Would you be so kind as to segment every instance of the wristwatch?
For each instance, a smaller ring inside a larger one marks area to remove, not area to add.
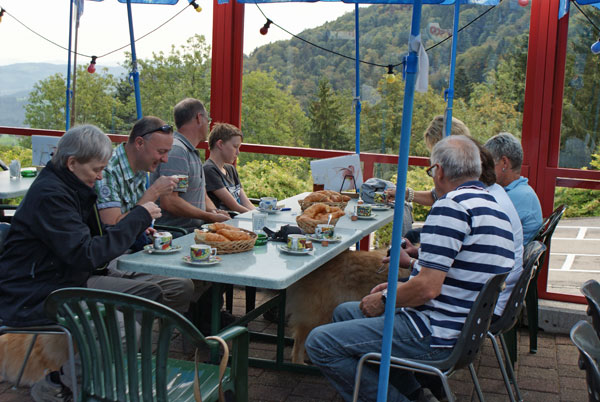
[[[387,290],[387,288],[383,290],[381,295],[382,301],[385,306],[387,299],[388,288]]]

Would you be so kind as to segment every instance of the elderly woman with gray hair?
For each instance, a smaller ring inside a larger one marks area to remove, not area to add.
[[[523,228],[523,243],[525,245],[531,241],[537,232],[542,223],[542,214],[540,202],[534,190],[528,183],[528,179],[520,175],[523,158],[523,150],[520,141],[514,136],[507,132],[502,132],[489,139],[484,146],[491,153],[495,163],[496,182],[503,186],[516,209]]]
[[[140,234],[150,226],[152,219],[160,217],[160,209],[152,202],[136,207],[115,226],[108,227],[100,223],[96,206],[95,182],[102,178],[102,173],[112,153],[111,140],[95,126],[84,125],[69,129],[60,140],[53,158],[37,177],[14,215],[0,262],[0,324],[15,326],[30,326],[50,323],[44,313],[44,301],[49,294],[57,289],[71,286],[84,287],[92,274],[97,273],[112,260],[124,253]],[[138,294],[158,301],[161,297],[160,288],[152,283],[139,285]]]

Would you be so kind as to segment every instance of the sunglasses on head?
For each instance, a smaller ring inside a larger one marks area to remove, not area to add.
[[[149,134],[160,131],[164,133],[170,133],[173,131],[173,127],[170,125],[163,125],[163,126],[150,130],[140,135],[139,137],[143,137]]]

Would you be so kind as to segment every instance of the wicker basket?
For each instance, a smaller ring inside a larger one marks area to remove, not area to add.
[[[250,235],[251,239],[247,240],[229,241],[223,242],[219,242],[201,241],[195,238],[195,242],[209,245],[216,248],[219,255],[228,254],[239,253],[248,251],[252,250],[256,242],[257,234],[248,230],[242,229],[238,229]]]
[[[299,216],[295,218],[297,225],[307,234],[314,234],[316,228],[318,224],[327,224],[327,219],[323,220],[307,219],[298,220]],[[330,224],[335,225],[340,218],[332,218]]]
[[[337,207],[344,211],[347,205],[347,202],[304,202],[304,200],[298,200],[299,205],[301,206],[301,210],[303,211],[307,209],[309,207],[315,204],[322,204],[334,207]]]

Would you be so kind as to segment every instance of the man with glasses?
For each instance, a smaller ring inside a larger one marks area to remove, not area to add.
[[[102,223],[113,226],[122,219],[137,205],[142,205],[147,202],[156,202],[160,197],[164,197],[173,192],[178,182],[177,177],[162,177],[147,188],[148,181],[147,174],[156,170],[161,163],[167,162],[169,152],[173,143],[173,128],[162,120],[153,116],[147,116],[135,122],[127,142],[119,145],[114,151],[105,169],[102,180],[97,181],[95,187],[98,196],[97,205]],[[182,313],[187,311],[194,292],[194,283],[189,279],[164,277],[157,275],[118,271],[114,263],[100,275],[94,275],[88,283],[88,287],[103,288],[101,282],[108,276],[117,276],[137,281],[152,282],[160,286],[162,290],[164,304]],[[127,293],[129,291],[113,289]],[[155,231],[150,228],[149,233]]]

